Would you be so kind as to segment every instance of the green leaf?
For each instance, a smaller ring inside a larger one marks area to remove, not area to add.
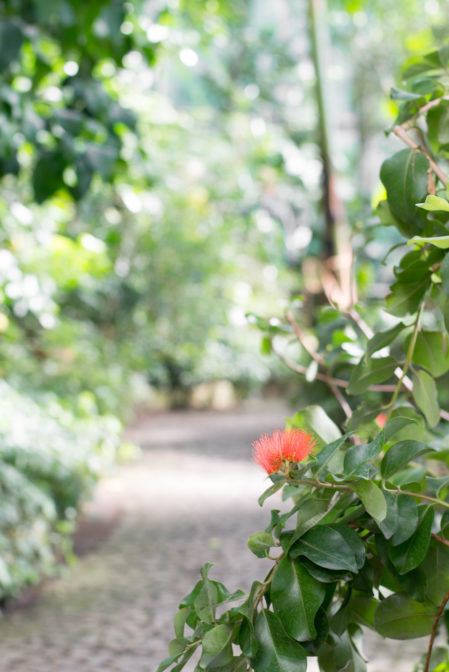
[[[231,661],[233,654],[231,641],[232,635],[232,628],[225,624],[220,624],[215,626],[204,634],[202,641],[202,648],[203,652],[199,664],[201,669],[206,669],[208,665],[223,666]]]
[[[181,608],[175,616],[174,623],[174,627],[176,636],[179,640],[184,637],[184,628],[186,619],[189,613],[189,608]]]
[[[250,535],[248,542],[248,548],[258,557],[265,557],[267,552],[271,547],[275,545],[272,535],[264,531],[259,531]]]
[[[288,557],[284,557],[279,563],[274,573],[270,595],[275,613],[279,616],[287,633],[297,641],[307,641],[315,638],[317,634],[314,623],[316,614],[325,597],[325,586],[315,579],[303,568],[299,562]]]
[[[387,491],[383,491],[383,493],[387,507],[387,512],[385,517],[379,524],[382,533],[386,539],[390,539],[395,533],[398,527],[398,512],[397,497]]]
[[[318,657],[319,667],[322,672],[366,672],[366,663],[355,646],[347,630],[339,638],[332,633],[332,644],[330,638],[320,648],[318,652]]]
[[[412,460],[419,456],[431,451],[432,449],[419,441],[405,440],[397,443],[391,447],[385,455],[381,463],[381,473],[384,478],[388,479],[395,473],[407,465]]]
[[[399,574],[405,574],[419,566],[423,561],[427,553],[430,542],[432,525],[434,517],[434,509],[428,506],[420,521],[417,528],[411,537],[401,544],[394,546],[390,546],[388,555]]]
[[[439,331],[421,331],[418,335],[416,341],[413,354],[412,362],[424,368],[431,373],[433,377],[438,377],[449,371],[449,341],[446,333]],[[406,348],[409,341],[406,341]]]
[[[411,496],[401,494],[397,496],[398,524],[397,529],[392,539],[392,544],[397,545],[401,544],[412,536],[416,529],[419,521],[418,507],[415,501]]]
[[[356,492],[363,504],[368,514],[369,514],[379,523],[384,520],[387,514],[387,504],[384,495],[378,486],[373,481],[361,480],[354,483],[350,483],[350,487]]]
[[[277,615],[265,609],[258,614],[255,624],[255,632],[257,641],[259,646],[256,655],[251,662],[254,672],[306,672],[307,664],[306,652],[300,644],[287,635],[278,616]]]
[[[319,525],[306,532],[291,548],[290,553],[291,557],[304,556],[321,567],[334,570],[346,570],[356,572],[363,566],[365,559],[365,548],[358,535],[350,528],[344,525],[332,524],[330,525]]]
[[[316,525],[337,505],[338,499],[336,498],[320,498],[318,494],[314,494],[310,499],[302,503],[297,513],[297,523],[293,541],[295,541],[310,529]]]
[[[449,236],[441,236],[427,237],[415,236],[406,243],[410,245],[414,244],[418,245],[431,244],[435,246],[440,249],[449,249]]]
[[[422,369],[413,374],[412,378],[413,382],[413,396],[418,407],[424,415],[430,427],[437,425],[440,419],[440,411],[438,401],[437,390],[435,381],[432,376]]]
[[[351,619],[354,620],[361,625],[374,629],[374,617],[376,609],[379,604],[379,600],[362,594],[356,594],[358,595],[353,595],[350,601],[350,609]]]
[[[445,212],[449,212],[449,203],[446,199],[439,197],[435,195],[427,195],[426,199],[424,203],[417,203],[417,207],[429,211]]]
[[[402,317],[416,312],[429,285],[431,277],[427,276],[423,278],[419,277],[416,281],[409,281],[405,282],[401,281],[396,282],[390,287],[391,293],[386,298],[386,308],[389,313],[398,317]]]
[[[322,472],[325,467],[329,465],[336,454],[347,439],[347,435],[346,434],[331,443],[323,447],[317,455],[315,462],[312,468],[313,473],[317,476]]]
[[[406,225],[410,236],[422,227],[416,209],[415,204],[422,201],[427,192],[428,173],[429,163],[424,154],[410,149],[403,149],[382,163],[380,178],[386,189],[388,203],[394,215]]]
[[[287,429],[295,428],[302,429],[315,435],[320,441],[324,445],[332,442],[341,437],[341,432],[337,426],[326,413],[321,406],[312,405],[303,409],[291,418],[287,418],[286,423]]]
[[[408,327],[401,322],[386,331],[376,333],[368,342],[366,348],[366,356],[370,357],[376,352],[392,343],[401,332]]]
[[[440,605],[447,592],[449,584],[449,548],[439,542],[432,540],[429,551],[424,561],[421,566],[421,569],[426,578],[426,597],[437,606]]]
[[[431,633],[436,612],[435,606],[431,603],[424,603],[418,602],[413,599],[406,593],[397,593],[381,601],[375,612],[375,629],[382,636],[398,640],[412,639],[425,636]]]
[[[388,441],[397,433],[403,429],[403,428],[412,423],[416,423],[414,419],[409,417],[399,415],[391,418],[386,424],[383,431],[385,436],[385,440]]]
[[[204,577],[203,585],[193,603],[194,608],[199,618],[206,623],[212,624],[215,619],[215,614],[218,598],[217,589],[213,582],[208,579],[207,574],[208,568],[201,570]]]
[[[348,389],[348,393],[356,395],[365,392],[370,385],[384,382],[393,376],[395,370],[398,365],[396,361],[391,357],[384,357],[382,358],[371,358],[367,360],[364,357],[353,370],[350,377]]]
[[[267,499],[281,489],[285,485],[285,481],[286,480],[282,479],[269,486],[264,492],[258,499],[259,506],[262,506],[266,499]]]
[[[363,445],[355,444],[349,447],[344,458],[344,472],[346,476],[350,476],[356,473],[361,465],[362,465],[376,457],[382,449],[384,444],[384,437],[383,432],[380,432],[376,438],[372,442]]]

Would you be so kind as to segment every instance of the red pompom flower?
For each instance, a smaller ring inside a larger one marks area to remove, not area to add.
[[[307,433],[303,430],[297,429],[292,429],[283,431],[277,430],[272,435],[263,435],[257,440],[253,442],[253,459],[270,474],[278,471],[288,463],[294,463],[303,461],[312,451],[315,445],[315,441],[313,435]]]

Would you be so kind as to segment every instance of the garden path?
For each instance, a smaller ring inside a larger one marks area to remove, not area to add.
[[[157,414],[143,418],[127,433],[130,439],[141,445],[142,453],[137,460],[118,467],[100,482],[94,501],[87,507],[84,540],[89,542],[89,531],[113,530],[100,546],[63,571],[60,578],[46,582],[31,604],[15,607],[0,623],[0,672],[155,672],[158,663],[167,655],[167,644],[172,635],[172,621],[178,602],[197,581],[200,567],[207,561],[215,562],[210,577],[224,582],[230,590],[249,587],[253,578],[263,578],[267,566],[248,551],[246,543],[249,534],[266,526],[268,512],[259,508],[255,500],[265,486],[263,473],[250,459],[250,443],[261,433],[282,426],[287,411],[283,406],[265,405],[228,412]],[[370,635],[365,649],[377,660],[369,665],[369,672],[393,669],[397,672],[409,672],[427,640],[415,643],[385,642]]]

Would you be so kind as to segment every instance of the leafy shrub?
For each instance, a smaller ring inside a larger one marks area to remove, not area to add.
[[[15,390],[8,384],[0,382],[0,599],[15,594],[25,585],[54,570],[56,563],[70,547],[68,543],[80,501],[87,497],[101,471],[114,457],[119,444],[120,423],[114,418],[103,417],[84,419],[77,418],[53,399],[42,406]]]
[[[181,604],[175,619],[175,637],[169,645],[169,656],[157,669],[178,671],[196,654],[196,672],[239,672],[305,672],[309,656],[316,656],[322,672],[364,671],[366,666],[361,647],[362,626],[399,641],[430,636],[427,650],[416,668],[425,672],[449,669],[449,646],[433,648],[437,632],[449,615],[449,539],[448,412],[442,409],[449,366],[449,221],[448,178],[434,158],[447,159],[448,84],[449,46],[408,62],[403,74],[408,90],[393,90],[393,97],[401,103],[393,132],[408,146],[385,161],[380,172],[386,196],[377,209],[382,226],[395,226],[405,239],[397,252],[390,290],[384,302],[376,301],[364,320],[363,309],[346,300],[341,287],[334,295],[328,328],[306,333],[291,310],[286,313],[287,325],[265,331],[270,347],[278,350],[280,340],[296,338],[309,362],[303,367],[280,351],[285,362],[298,373],[323,383],[341,409],[330,417],[320,405],[310,405],[288,420],[287,430],[255,442],[255,458],[268,472],[272,483],[259,500],[260,504],[276,493],[282,493],[283,509],[273,509],[268,527],[250,536],[249,549],[258,557],[269,557],[274,563],[264,581],[253,581],[249,594],[231,593],[220,583],[209,578],[209,564],[201,570],[201,579]]]

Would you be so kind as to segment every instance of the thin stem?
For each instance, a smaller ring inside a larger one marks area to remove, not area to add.
[[[307,370],[304,366],[297,364],[285,356],[273,347],[273,351],[288,368],[306,377]],[[396,385],[380,384],[375,384],[367,388],[371,391],[382,392],[392,392],[396,389]],[[331,378],[332,384],[338,387],[346,388],[349,386],[349,382],[343,379]],[[324,374],[318,372],[315,376],[316,379],[324,382],[328,382],[328,377]]]
[[[403,126],[398,125],[393,128],[393,133],[412,149],[422,152],[427,158],[432,169],[444,186],[446,186],[448,181],[448,177],[446,175],[438,165],[434,162],[426,148],[424,148],[411,139],[408,135],[406,131]]]
[[[337,386],[333,381],[326,363],[322,356],[311,348],[308,345],[299,326],[295,321],[291,311],[286,311],[286,318],[292,327],[297,338],[300,343],[306,351],[318,365],[324,369],[324,382],[326,382],[340,405],[347,418],[352,417],[352,411],[351,407]]]
[[[407,351],[405,363],[401,374],[389,405],[390,407],[387,416],[386,421],[390,420],[394,405],[401,390],[403,383],[412,360],[413,354],[417,339],[422,312],[424,307],[424,303],[422,303],[418,312],[409,346]]]
[[[434,503],[443,507],[449,509],[449,503],[439,499],[426,495],[419,493],[415,493],[410,491],[406,491],[401,489],[393,489],[383,488],[388,492],[395,494],[403,494]]]
[[[316,488],[321,487],[334,490],[344,491],[348,491],[353,492],[353,490],[348,486],[329,483],[322,482],[317,479],[316,480],[306,479],[297,479],[291,478],[292,484],[310,485]]]
[[[432,532],[431,537],[440,543],[448,547],[449,547],[449,540],[447,540],[433,533]]]
[[[439,620],[449,599],[449,589],[443,599],[439,607],[434,620],[432,631],[429,642],[427,653],[426,660],[423,672],[428,672],[429,670],[431,656],[435,638],[436,636]]]

